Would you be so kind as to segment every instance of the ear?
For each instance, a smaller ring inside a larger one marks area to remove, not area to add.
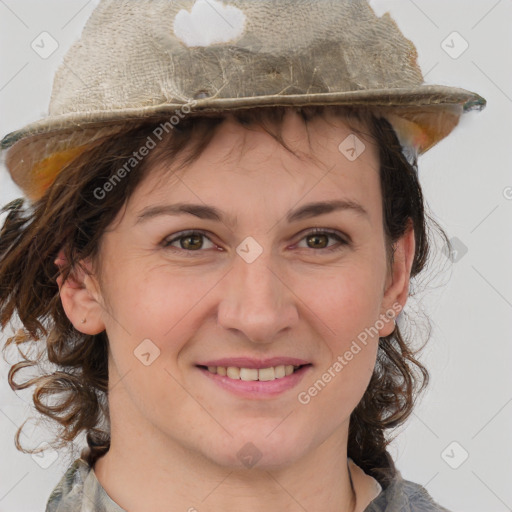
[[[92,266],[89,261],[82,261],[85,270],[77,266],[69,275],[67,280],[63,282],[63,275],[58,275],[57,282],[59,288],[61,301],[66,315],[75,328],[80,332],[91,335],[97,334],[105,330],[102,313],[104,308],[98,283],[93,275]],[[61,250],[54,263],[61,269],[68,263],[63,250]]]
[[[406,303],[409,293],[410,275],[415,253],[415,239],[413,225],[410,219],[407,229],[403,236],[394,245],[395,249],[393,261],[391,269],[386,279],[385,289],[381,307],[381,318],[385,317],[387,313],[393,312],[395,317],[402,310]],[[394,329],[394,321],[387,321],[379,332],[379,337],[385,337],[392,333]]]

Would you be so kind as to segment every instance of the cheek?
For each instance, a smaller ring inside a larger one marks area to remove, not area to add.
[[[384,279],[384,267],[373,266],[360,261],[354,264],[345,264],[331,272],[306,279],[302,277],[298,279],[296,288],[298,296],[306,298],[305,303],[318,317],[324,324],[325,328],[322,332],[335,343],[339,343],[342,349],[348,338],[356,337],[362,331],[376,322],[379,317],[382,298],[382,283]]]
[[[119,374],[124,376],[129,370],[143,371],[138,389],[142,390],[146,384],[146,379],[154,383],[153,375],[161,375],[167,383],[165,387],[173,387],[177,384],[164,370],[177,371],[177,379],[182,369],[176,366],[181,359],[182,352],[191,344],[190,340],[194,338],[215,309],[211,297],[219,280],[218,272],[202,272],[197,268],[178,271],[165,264],[151,267],[142,265],[119,268],[111,273],[108,288],[109,297],[114,309],[112,313],[106,314],[106,324],[113,362]],[[151,365],[143,368],[137,357],[150,352]],[[149,389],[152,397],[156,392]]]
[[[325,282],[324,290],[313,295],[311,299],[315,304],[312,308],[322,320],[316,324],[324,326],[322,330],[322,345],[317,352],[325,354],[320,359],[317,370],[308,381],[303,383],[297,395],[298,402],[304,406],[304,413],[310,417],[322,418],[323,428],[329,433],[348,419],[364,395],[374,371],[378,347],[378,333],[373,328],[378,318],[379,308],[378,291],[374,283],[367,283],[363,275],[352,272],[350,278],[339,277]]]
[[[332,284],[331,289],[327,290],[323,299],[323,310],[322,317],[329,328],[328,333],[324,338],[330,357],[324,372],[337,376],[331,380],[343,381],[343,385],[338,387],[342,399],[347,400],[364,392],[374,368],[379,337],[375,324],[378,319],[380,302],[373,285],[364,287],[361,281],[358,286],[352,279],[338,281],[338,286]],[[329,376],[325,375],[325,380],[329,380]]]
[[[302,290],[296,294],[307,298],[307,306],[314,314],[323,346],[324,355],[319,370],[320,376],[315,375],[314,381],[308,382],[307,387],[312,385],[316,388],[311,390],[313,395],[321,391],[326,404],[331,400],[345,404],[347,411],[356,406],[366,389],[374,369],[379,339],[376,324],[379,320],[382,291],[380,284],[384,277],[383,270],[363,263],[361,259],[359,264],[349,265],[324,278],[312,280],[308,283],[304,280]],[[323,384],[330,389],[324,394]]]
[[[147,261],[134,259],[125,263],[121,262],[116,266],[110,265],[106,289],[113,318],[108,321],[113,329],[120,324],[135,337],[147,337],[151,335],[160,338],[164,335],[189,314],[194,304],[207,294],[208,290],[215,284],[215,280],[197,269],[178,270],[167,263],[149,265]]]

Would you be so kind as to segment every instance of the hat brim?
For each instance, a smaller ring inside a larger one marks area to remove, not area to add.
[[[129,125],[161,119],[174,115],[188,105],[186,116],[199,116],[245,109],[278,106],[289,106],[340,105],[376,109],[384,114],[388,113],[414,123],[421,131],[423,135],[416,149],[422,154],[448,135],[454,129],[463,113],[472,110],[480,110],[486,106],[486,100],[478,94],[464,89],[438,85],[423,85],[418,87],[327,93],[284,95],[274,95],[232,98],[201,98],[188,103],[180,102],[148,107],[73,113],[50,117],[30,124],[19,130],[10,133],[3,138],[0,146],[3,151],[9,148],[5,162],[15,183],[32,197],[36,196],[31,181],[31,171],[35,164],[55,152],[93,142],[106,136],[121,132]]]

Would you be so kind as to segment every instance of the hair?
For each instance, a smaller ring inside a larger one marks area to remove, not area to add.
[[[87,445],[80,454],[91,466],[110,449],[108,394],[108,339],[105,331],[96,335],[85,335],[75,329],[64,312],[56,279],[60,273],[65,281],[84,258],[96,261],[103,234],[147,174],[158,163],[177,161],[178,156],[184,156],[180,167],[184,167],[199,157],[226,116],[222,113],[186,117],[167,134],[152,152],[100,199],[94,194],[146,143],[158,123],[155,119],[127,128],[123,134],[105,138],[85,151],[63,168],[42,198],[25,208],[23,199],[14,200],[1,210],[7,215],[0,234],[0,324],[3,329],[17,316],[24,326],[7,339],[4,350],[11,345],[16,346],[23,359],[10,367],[8,383],[14,391],[35,386],[32,399],[38,412],[56,422],[60,431],[53,444],[59,448],[69,444],[80,434],[85,434]],[[332,111],[347,122],[356,121],[355,131],[365,137],[370,137],[378,146],[384,229],[388,263],[393,262],[393,247],[412,222],[415,238],[415,252],[411,272],[411,279],[424,269],[429,253],[428,218],[447,240],[446,235],[436,222],[427,216],[417,172],[417,158],[406,158],[392,126],[385,118],[363,108],[311,106],[260,108],[237,111],[231,114],[243,126],[259,125],[290,151],[282,136],[282,121],[286,110],[293,109],[301,115],[307,128],[309,120]],[[417,398],[428,384],[429,373],[416,357],[421,348],[414,348],[413,338],[406,339],[396,324],[393,333],[379,339],[376,366],[365,393],[349,419],[348,456],[366,472],[377,478],[385,488],[397,471],[387,450],[393,429],[404,423],[411,414]],[[18,383],[14,376],[27,367],[39,367],[39,374]],[[62,248],[68,263],[59,270],[53,262]],[[17,449],[26,453],[35,452],[21,446],[19,440],[24,424],[17,429],[14,441]],[[38,357],[29,357],[22,347],[41,347]],[[42,371],[42,363],[47,361],[57,366],[55,371]]]

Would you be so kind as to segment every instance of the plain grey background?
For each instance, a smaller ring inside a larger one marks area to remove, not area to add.
[[[445,229],[457,250],[449,258],[442,247],[438,248],[438,262],[450,263],[448,270],[433,280],[421,302],[432,320],[432,336],[421,358],[431,372],[431,383],[412,416],[390,448],[404,477],[424,485],[435,499],[454,512],[501,512],[512,510],[512,371],[512,322],[512,240],[510,221],[512,214],[511,134],[512,94],[511,62],[512,46],[512,3],[508,0],[372,0],[372,5],[379,15],[389,10],[405,35],[417,45],[420,64],[427,82],[458,86],[478,92],[489,101],[485,111],[466,115],[453,134],[420,159],[420,177],[430,211]],[[0,137],[46,115],[53,76],[70,44],[76,39],[97,1],[73,0],[0,0]],[[0,361],[0,512],[42,512],[49,494],[77,453],[50,453],[37,460],[16,450],[13,441],[16,428],[32,414],[29,392],[18,396],[7,386],[8,365]],[[21,195],[3,167],[0,171],[0,205]],[[31,45],[44,32],[49,33],[59,46],[50,56],[36,54]],[[37,429],[28,428],[21,441],[35,446],[51,437],[43,422]],[[414,316],[415,300],[406,308]]]

